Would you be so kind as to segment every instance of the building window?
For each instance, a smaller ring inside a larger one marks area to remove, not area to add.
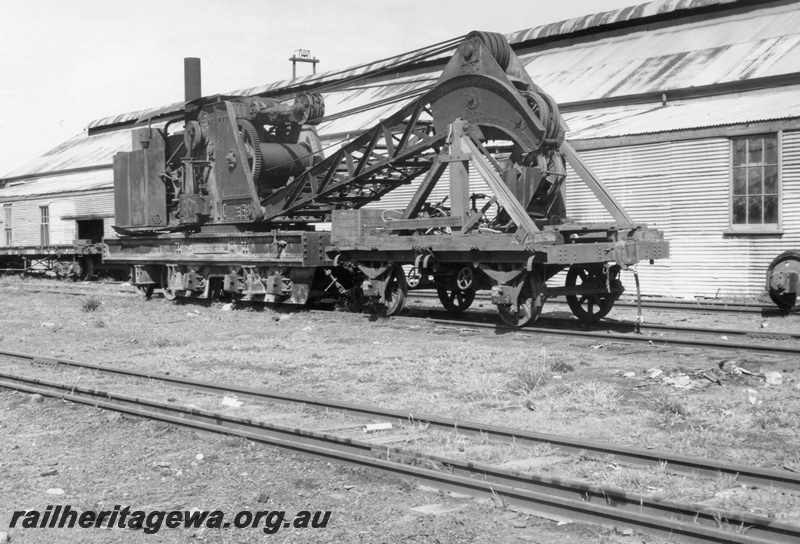
[[[4,238],[6,246],[12,246],[12,209],[11,205],[7,205],[3,207],[4,215]]]
[[[49,206],[40,206],[40,246],[49,246]]]
[[[756,229],[760,227],[777,228],[779,221],[780,178],[779,173],[778,142],[778,134],[767,134],[732,139],[732,197],[731,222],[734,227],[745,228],[752,227]]]

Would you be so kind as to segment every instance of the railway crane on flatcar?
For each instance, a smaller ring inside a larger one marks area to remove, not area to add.
[[[445,307],[454,312],[464,311],[478,290],[489,289],[502,321],[517,328],[538,317],[546,297],[564,295],[577,318],[592,322],[606,315],[622,292],[619,271],[640,261],[667,258],[670,250],[661,232],[633,221],[564,139],[565,126],[555,101],[533,82],[503,35],[474,31],[461,42],[433,88],[325,158],[314,125],[325,113],[321,94],[300,93],[290,105],[266,97],[200,99],[187,104],[182,138],[148,127],[133,131],[134,150],[114,156],[115,198],[118,238],[106,240],[105,261],[131,266],[133,283],[147,294],[159,285],[168,298],[222,295],[247,300],[304,304],[332,289],[339,292],[359,291],[391,315],[402,310],[408,286],[402,267],[412,265],[436,289]],[[564,194],[568,163],[614,219],[608,223],[576,223],[568,220]],[[391,191],[412,183],[418,187],[403,210],[365,208]],[[479,209],[469,183],[469,170],[476,170],[490,190]],[[438,183],[447,184],[449,204],[432,213],[429,199]],[[549,287],[545,282],[566,269],[565,286]],[[332,221],[331,233],[313,230],[317,221]]]

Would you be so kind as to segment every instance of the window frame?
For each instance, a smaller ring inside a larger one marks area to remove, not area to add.
[[[783,230],[783,130],[778,130],[774,132],[758,132],[750,134],[743,134],[729,137],[728,178],[728,229],[725,234],[782,234]],[[776,140],[777,162],[777,221],[773,223],[748,224],[734,223],[734,211],[733,207],[734,199],[734,141],[746,139],[759,136],[765,138],[774,135]]]
[[[50,209],[49,204],[39,205],[40,215],[40,247],[46,247],[50,246]]]

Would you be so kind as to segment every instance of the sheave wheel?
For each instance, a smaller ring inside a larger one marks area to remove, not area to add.
[[[589,323],[597,322],[610,312],[615,302],[613,293],[595,293],[597,294],[567,295],[566,300],[573,314],[582,322]],[[573,265],[568,271],[565,284],[569,288],[577,287],[587,289],[602,289],[606,287],[606,276],[602,268],[590,268],[579,265]],[[616,281],[612,276],[611,281]]]
[[[498,305],[498,314],[502,321],[508,326],[516,328],[522,327],[528,323],[537,320],[541,312],[542,308],[541,304],[536,305],[536,299],[539,295],[535,275],[531,274],[525,281],[519,294],[518,300],[515,305]]]
[[[389,275],[385,298],[386,316],[398,315],[403,309],[405,305],[407,293],[407,287],[405,275],[401,267],[398,266],[393,268]]]
[[[439,299],[446,310],[450,313],[456,315],[461,313],[470,307],[475,297],[475,291],[471,289],[466,290],[458,289],[437,288],[437,292]]]

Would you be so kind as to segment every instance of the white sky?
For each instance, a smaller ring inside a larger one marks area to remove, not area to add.
[[[507,33],[566,19],[643,3],[647,0],[397,0],[226,0],[0,0],[0,176],[5,175],[83,131],[93,119],[183,101],[183,57],[201,57],[203,94],[221,93],[291,78],[290,58],[296,49],[309,49],[320,61],[317,72],[330,71],[420,48],[477,30]],[[311,64],[298,64],[298,76],[311,73]]]

